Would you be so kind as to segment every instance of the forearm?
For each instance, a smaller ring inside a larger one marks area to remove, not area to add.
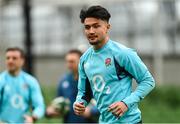
[[[80,90],[78,90],[78,95],[77,93],[76,101],[74,102],[83,103],[86,107],[87,105],[88,104],[86,100],[84,99],[85,95],[84,91]]]
[[[45,106],[43,105],[41,106],[39,106],[34,109],[32,113],[32,116],[36,118],[37,119],[42,118],[44,116],[45,112]]]
[[[128,95],[125,99],[121,100],[129,107],[135,103],[137,103],[152,91],[152,90],[155,86],[155,82],[153,78],[148,71],[147,72],[144,76],[140,82],[138,82],[138,85],[134,92],[131,93],[129,97]]]
[[[76,98],[76,102],[83,103],[86,107],[89,102],[92,96],[91,97],[92,93],[90,88],[90,84],[87,78],[88,77],[81,77],[80,79],[79,77],[78,88],[78,93]]]

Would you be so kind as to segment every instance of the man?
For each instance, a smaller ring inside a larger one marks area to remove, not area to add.
[[[40,118],[44,115],[45,106],[43,100],[43,99],[39,85],[37,80],[32,76],[23,71],[22,68],[24,64],[24,52],[19,48],[14,47],[16,48],[8,48],[6,51],[6,60],[7,70],[1,73],[0,76],[0,122],[11,123],[32,123],[36,120]],[[32,114],[31,115],[30,110],[32,110]]]
[[[87,10],[81,10],[80,17],[81,21],[84,25],[84,31],[87,38],[92,47],[87,50],[82,56],[80,60],[79,69],[79,77],[78,94],[76,100],[74,104],[74,110],[77,115],[82,115],[88,102],[89,102],[87,98],[88,94],[87,91],[89,90],[86,85],[90,85],[93,92],[93,96],[97,102],[97,106],[100,112],[100,116],[99,123],[141,123],[141,113],[137,106],[138,102],[142,99],[154,88],[155,84],[154,80],[147,68],[138,56],[135,51],[120,44],[114,41],[109,38],[108,32],[110,28],[109,20],[111,16],[108,11],[104,8],[100,6],[92,6]],[[132,81],[133,77],[135,79],[138,85],[134,92],[132,90]]]
[[[98,116],[99,112],[95,106],[87,107],[85,111],[82,116],[82,117],[75,115],[73,109],[73,104],[76,98],[76,96],[78,91],[77,87],[78,83],[78,65],[80,57],[82,54],[79,50],[73,49],[66,54],[65,58],[67,66],[70,72],[66,74],[65,75],[60,81],[59,84],[58,88],[58,92],[57,96],[60,97],[68,98],[70,101],[70,110],[64,118],[64,122],[67,123],[86,123],[95,121],[96,120],[92,120],[93,115],[94,116]],[[53,106],[52,105],[48,107],[46,113],[49,116],[62,116],[64,115],[60,112],[57,112]]]

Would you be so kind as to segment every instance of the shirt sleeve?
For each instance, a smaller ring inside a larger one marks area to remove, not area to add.
[[[57,97],[62,96],[63,96],[63,93],[62,90],[63,92],[62,83],[64,81],[60,80],[58,85],[57,92]]]
[[[92,92],[90,87],[90,83],[87,76],[86,75],[84,69],[84,64],[82,60],[81,58],[78,69],[79,73],[78,86],[78,93],[76,99],[75,103],[76,102],[83,102],[86,107],[92,97]]]
[[[138,102],[146,96],[155,86],[155,82],[152,76],[145,65],[139,57],[135,51],[128,49],[127,51],[125,50],[122,54],[121,58],[118,60],[120,60],[120,64],[125,68],[125,70],[129,72],[136,81],[138,85],[137,86],[134,92],[133,92],[128,96],[124,99],[122,101],[129,107],[131,107],[133,104]]]
[[[3,81],[1,75],[0,77],[0,106],[2,104],[4,91],[4,87],[5,85]]]
[[[31,96],[30,94],[33,110],[32,115],[38,118],[40,118],[44,116],[45,110],[45,106],[43,98],[40,87],[37,80],[34,80],[32,84],[34,85],[31,85]]]

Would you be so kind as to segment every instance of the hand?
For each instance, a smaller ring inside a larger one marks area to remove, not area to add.
[[[33,117],[32,117],[28,115],[24,115],[25,121],[25,123],[32,124],[34,121]]]
[[[73,107],[74,111],[76,115],[83,115],[83,114],[85,111],[85,105],[84,107],[83,103],[75,103]]]
[[[122,102],[116,102],[112,104],[108,107],[108,111],[111,112],[112,112],[112,114],[119,118],[120,117],[128,110],[128,108],[126,104]]]
[[[0,121],[0,124],[7,124],[7,122]]]
[[[46,114],[48,117],[55,116],[60,116],[60,113],[56,111],[54,107],[50,106],[48,106],[46,110]]]

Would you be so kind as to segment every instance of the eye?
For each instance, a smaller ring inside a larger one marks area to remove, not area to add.
[[[10,58],[11,57],[6,57],[6,60],[9,60]]]
[[[85,29],[87,30],[91,28],[90,27],[89,25],[85,25]]]
[[[18,57],[13,57],[13,60],[16,60],[17,58]]]
[[[95,28],[98,28],[102,25],[97,24],[92,26]]]

